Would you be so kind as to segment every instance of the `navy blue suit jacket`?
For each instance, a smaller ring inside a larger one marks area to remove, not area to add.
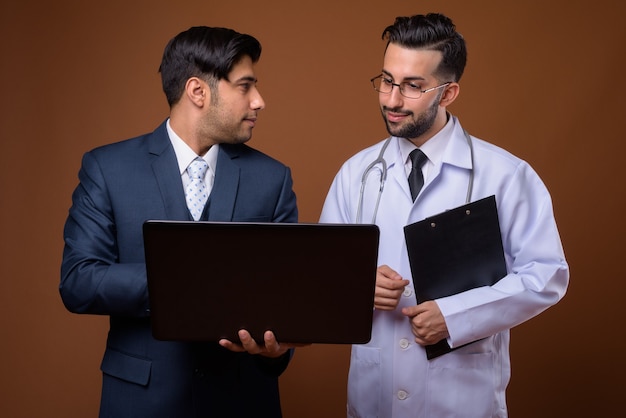
[[[65,305],[71,312],[110,315],[110,329],[102,365],[103,381],[100,417],[130,417],[246,417],[254,415],[268,417],[281,417],[277,378],[286,368],[291,352],[277,360],[231,352],[216,344],[155,341],[151,333],[142,230],[143,221],[150,219],[193,220],[185,204],[184,192],[175,154],[163,122],[153,133],[95,149],[85,154],[64,231],[65,244],[61,272],[60,294]],[[297,210],[290,169],[274,159],[245,145],[220,145],[214,182],[204,219],[218,221],[297,222]],[[241,253],[242,261],[250,250],[242,244]]]

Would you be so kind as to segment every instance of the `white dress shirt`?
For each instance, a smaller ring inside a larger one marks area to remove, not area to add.
[[[187,168],[192,161],[199,156],[174,132],[170,125],[170,121],[168,118],[166,125],[169,137],[175,152],[184,188],[186,188],[190,181],[190,178],[187,172]],[[206,154],[200,157],[204,159],[208,165],[208,169],[205,177],[205,181],[209,195],[214,181],[219,145],[217,145],[212,146]]]

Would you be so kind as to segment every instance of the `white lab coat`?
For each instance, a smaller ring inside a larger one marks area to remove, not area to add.
[[[474,152],[474,180],[472,201],[492,195],[496,197],[508,274],[493,286],[474,289],[436,301],[444,316],[450,335],[448,342],[453,347],[480,340],[430,361],[426,359],[424,349],[415,342],[408,319],[400,313],[402,307],[416,305],[412,283],[407,286],[396,311],[375,311],[371,342],[352,347],[348,387],[348,416],[363,418],[403,418],[408,417],[431,418],[459,417],[468,418],[507,417],[505,390],[510,378],[509,329],[535,316],[562,298],[568,285],[569,274],[553,213],[550,195],[535,171],[525,162],[502,149],[472,136]],[[462,127],[455,117],[451,117],[452,133],[444,152],[441,164],[432,167],[420,195],[412,202],[398,141],[405,140],[393,137],[384,155],[388,165],[388,173],[375,222],[380,228],[379,266],[385,264],[412,281],[403,230],[404,226],[465,203],[471,163],[470,152]],[[341,168],[330,188],[320,218],[321,223],[355,223],[362,175],[369,163],[376,159],[384,140],[351,157]],[[379,187],[380,170],[375,170],[368,179],[363,198],[363,223],[371,222]]]

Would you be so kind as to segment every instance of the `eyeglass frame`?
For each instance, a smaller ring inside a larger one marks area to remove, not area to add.
[[[404,94],[402,86],[401,88],[402,83],[396,83],[390,82],[391,88],[390,92],[383,92],[377,89],[374,83],[375,79],[383,79],[386,77],[383,73],[379,75],[374,77],[370,81],[373,86],[375,91],[379,93],[386,94],[391,94],[393,91],[393,86],[397,86],[401,95],[404,97],[411,99],[419,99],[423,94],[447,86],[453,82],[446,82],[437,86],[423,90],[419,90],[419,97],[411,97]]]

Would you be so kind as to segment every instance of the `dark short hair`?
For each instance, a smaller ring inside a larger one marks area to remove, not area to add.
[[[203,26],[197,26],[180,33],[169,41],[164,51],[159,71],[161,74],[163,90],[170,106],[178,102],[183,92],[185,84],[190,77],[198,77],[208,82],[211,88],[215,88],[218,80],[227,79],[232,68],[244,56],[249,56],[255,64],[259,59],[261,54],[261,46],[258,40],[250,35],[242,34],[227,28],[215,28]]]
[[[459,81],[466,65],[467,53],[465,42],[463,36],[457,32],[455,26],[450,18],[438,13],[431,13],[424,15],[416,15],[409,17],[397,17],[393,25],[388,26],[383,32],[382,38],[387,40],[387,46],[391,43],[407,48],[433,50],[442,52],[442,60],[435,74],[443,81]]]

